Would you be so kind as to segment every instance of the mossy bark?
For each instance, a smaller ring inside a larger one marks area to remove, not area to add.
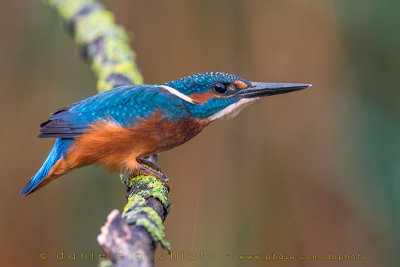
[[[98,237],[98,241],[110,260],[100,262],[100,266],[154,266],[154,252],[158,241],[164,248],[170,251],[170,246],[165,237],[163,222],[169,211],[168,189],[154,177],[141,175],[136,177],[122,177],[123,184],[127,187],[127,197],[128,201],[121,216],[119,212],[114,210],[110,214]],[[45,3],[55,10],[65,28],[72,36],[79,47],[82,58],[90,63],[97,78],[97,90],[100,92],[108,90],[116,86],[128,84],[143,84],[143,79],[135,62],[135,54],[130,45],[130,38],[126,31],[115,23],[113,14],[105,9],[103,5],[93,0],[45,0]],[[157,157],[153,157],[153,162],[157,161]],[[149,257],[151,253],[153,257]]]

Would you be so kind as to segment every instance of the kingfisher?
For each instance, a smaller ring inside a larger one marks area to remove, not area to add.
[[[28,195],[57,178],[76,168],[82,167],[93,164],[99,165],[109,171],[119,172],[128,176],[147,175],[153,176],[162,182],[168,188],[166,175],[158,166],[145,159],[145,157],[171,149],[186,142],[194,137],[213,121],[224,118],[231,118],[236,115],[245,107],[262,97],[291,92],[309,87],[311,84],[291,83],[275,83],[251,82],[235,75],[219,72],[207,72],[193,75],[162,84],[150,85],[123,85],[98,94],[51,113],[50,119],[40,125],[40,138],[56,138],[55,144],[47,158],[42,166],[21,191],[21,194]]]

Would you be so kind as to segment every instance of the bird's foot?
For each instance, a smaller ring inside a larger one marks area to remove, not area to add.
[[[149,167],[154,170],[155,170],[160,173],[165,177],[165,180],[168,180],[168,178],[165,172],[156,164],[151,161],[148,160],[143,158],[139,158],[138,157],[137,162],[143,165],[145,165]]]
[[[156,164],[153,163],[147,160],[140,158],[142,159],[137,159],[137,161],[140,165],[139,164],[138,174],[148,175],[152,176],[156,178],[165,185],[169,192],[170,189],[168,183],[168,178],[164,171]]]

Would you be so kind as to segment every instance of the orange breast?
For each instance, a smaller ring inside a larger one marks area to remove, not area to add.
[[[137,166],[136,158],[142,157],[167,150],[179,145],[189,140],[199,133],[209,122],[208,120],[202,120],[187,118],[183,118],[177,122],[172,122],[166,119],[160,119],[161,115],[160,110],[157,113],[142,121],[136,126],[129,128],[125,128],[116,122],[103,120],[91,126],[88,132],[76,138],[75,142],[69,149],[66,159],[71,167],[78,167],[93,164],[98,164],[109,170],[114,171],[124,169],[135,169]]]

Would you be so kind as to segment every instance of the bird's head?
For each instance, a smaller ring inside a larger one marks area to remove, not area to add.
[[[165,83],[162,87],[183,100],[192,116],[202,119],[209,119],[210,121],[221,118],[231,118],[240,112],[243,108],[261,97],[291,92],[309,87],[311,84],[283,83],[274,83],[252,82],[246,80],[235,75],[218,72],[206,72],[188,76],[172,82]]]

